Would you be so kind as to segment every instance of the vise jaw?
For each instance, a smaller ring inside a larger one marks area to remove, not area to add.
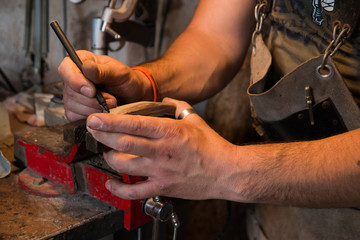
[[[71,194],[84,193],[114,206],[124,211],[124,227],[129,230],[135,229],[151,220],[149,216],[144,215],[143,210],[143,204],[144,200],[128,200],[122,199],[111,194],[105,187],[105,182],[109,179],[114,178],[125,183],[130,184],[145,180],[142,177],[120,174],[112,170],[106,163],[102,157],[102,152],[110,149],[96,141],[86,130],[86,120],[80,120],[69,124],[46,127],[41,127],[33,128],[27,131],[15,134],[15,157],[23,163],[26,167],[19,175],[19,185],[24,189],[30,193],[46,197],[50,197],[59,196],[63,194]],[[140,115],[175,118],[175,106],[171,104],[158,103],[154,102],[139,102],[125,105],[112,109],[110,114],[125,114]]]

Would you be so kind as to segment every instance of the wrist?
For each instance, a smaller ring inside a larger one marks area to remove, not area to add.
[[[152,74],[149,70],[144,67],[140,66],[136,66],[131,69],[140,74],[137,75],[142,77],[140,78],[143,79],[144,89],[145,87],[144,96],[144,100],[150,100],[150,99],[156,102],[160,101],[159,100],[158,86],[157,82]]]
[[[247,159],[246,154],[248,151],[247,146],[238,146],[230,143],[231,147],[226,148],[227,155],[225,155],[226,161],[221,162],[222,166],[218,166],[218,170],[223,171],[220,175],[224,176],[223,181],[219,181],[220,185],[220,191],[225,199],[238,202],[253,202],[252,195],[255,189],[251,188],[253,179],[252,180],[253,173],[255,170],[252,161],[246,161],[243,159]],[[223,165],[226,164],[226,167]],[[221,157],[224,158],[224,156]]]
[[[153,101],[154,99],[152,87],[150,82],[146,76],[142,73],[139,71],[134,71],[136,70],[132,71],[135,78],[142,90],[141,91],[137,97],[138,97],[136,101]]]

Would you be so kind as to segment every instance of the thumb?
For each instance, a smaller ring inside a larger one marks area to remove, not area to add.
[[[96,59],[88,59],[83,62],[83,73],[86,78],[95,84],[112,84],[116,83],[119,84],[119,81],[126,76],[129,72],[130,68],[122,63],[111,58],[107,56],[96,55]]]
[[[102,83],[101,82],[100,73],[99,69],[98,64],[94,63],[96,62],[92,60],[87,60],[83,62],[82,70],[84,75],[87,79],[93,83],[98,84]]]

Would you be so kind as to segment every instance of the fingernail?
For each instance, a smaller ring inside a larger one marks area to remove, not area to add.
[[[106,190],[107,188],[110,192],[111,190],[111,185],[110,180],[107,180],[105,184]]]
[[[93,129],[101,129],[103,123],[102,122],[98,117],[94,116],[90,116],[87,121],[87,126]]]
[[[86,96],[88,97],[92,97],[92,89],[90,87],[86,86],[82,86],[80,89],[80,93],[81,93]]]

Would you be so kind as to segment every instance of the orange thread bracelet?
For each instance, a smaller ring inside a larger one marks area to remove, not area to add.
[[[142,72],[149,80],[151,84],[153,91],[154,98],[154,102],[158,102],[159,100],[158,89],[158,85],[155,79],[149,70],[144,67],[140,66],[137,66],[132,68],[132,70],[134,70]]]

